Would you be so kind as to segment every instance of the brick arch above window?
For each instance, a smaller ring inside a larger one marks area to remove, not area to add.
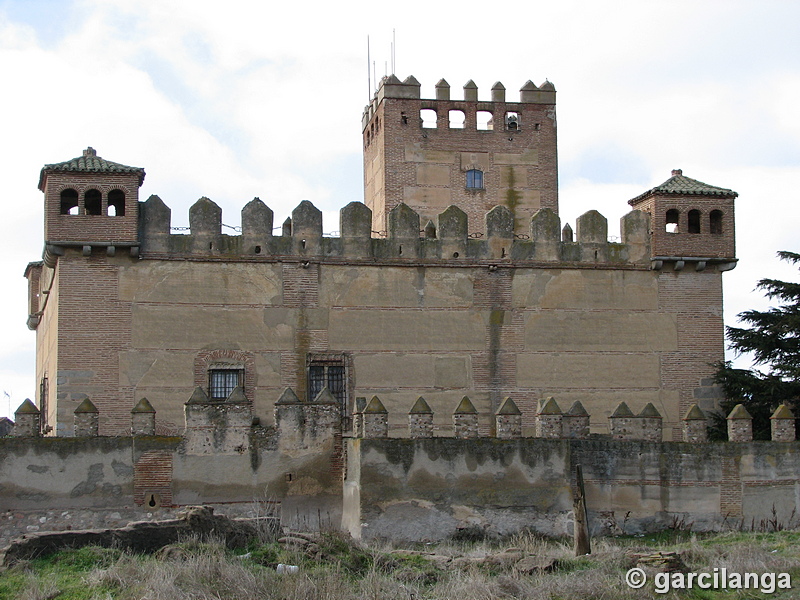
[[[227,349],[202,350],[195,356],[194,365],[194,387],[200,387],[208,392],[208,384],[209,370],[216,368],[239,368],[243,370],[243,385],[245,396],[251,403],[254,399],[254,392],[257,381],[256,377],[255,358],[254,353]]]
[[[95,182],[86,184],[79,184],[76,182],[63,182],[48,189],[53,189],[59,195],[64,189],[73,189],[77,191],[82,198],[87,190],[95,189],[101,192],[104,197],[112,190],[119,190],[125,193],[126,197],[134,193],[132,188],[121,183],[110,182],[108,183]]]

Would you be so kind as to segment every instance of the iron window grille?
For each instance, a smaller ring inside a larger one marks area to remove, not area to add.
[[[209,369],[209,397],[213,400],[224,400],[228,398],[235,388],[242,385],[243,373],[241,369],[223,368]]]
[[[309,399],[314,399],[322,390],[326,386],[342,407],[346,406],[346,399],[347,395],[345,367],[343,365],[327,364],[311,364],[309,367]]]

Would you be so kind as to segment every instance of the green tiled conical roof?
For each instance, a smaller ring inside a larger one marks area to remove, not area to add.
[[[700,181],[684,176],[680,169],[672,170],[672,177],[660,185],[653,188],[628,201],[633,204],[651,195],[657,194],[678,195],[697,195],[736,198],[738,193],[728,189],[710,185]]]
[[[131,411],[133,413],[154,413],[156,412],[152,405],[145,396],[143,397]]]
[[[314,403],[319,404],[337,404],[337,401],[335,397],[326,385],[318,394],[314,399]]]
[[[40,413],[39,409],[36,407],[30,399],[25,399],[23,403],[19,406],[15,412],[15,414],[36,414]]]
[[[653,404],[649,402],[645,406],[639,414],[638,417],[655,418],[663,418]]]
[[[382,414],[389,413],[385,407],[377,396],[373,396],[369,403],[364,410],[364,414]]]
[[[569,410],[566,414],[569,416],[590,416],[586,410],[580,401],[575,401]]]
[[[771,417],[771,419],[792,419],[795,417],[791,411],[785,404],[781,404],[775,411]]]
[[[562,412],[556,401],[553,397],[548,397],[541,405],[539,412],[539,414],[544,415],[557,415],[562,414]]]
[[[300,401],[295,392],[291,388],[286,387],[279,398],[276,402],[276,404],[290,404],[299,403]]]
[[[85,398],[74,411],[76,413],[97,413],[98,411],[95,405],[91,402],[89,398]]]
[[[94,148],[89,147],[83,151],[83,155],[60,163],[48,164],[43,167],[40,173],[39,189],[44,192],[44,183],[47,173],[52,172],[80,172],[103,173],[139,173],[139,185],[141,186],[145,177],[145,171],[143,168],[124,165],[106,160],[98,156]]]
[[[205,403],[209,402],[208,396],[200,386],[196,387],[187,403],[195,404],[196,403]]]

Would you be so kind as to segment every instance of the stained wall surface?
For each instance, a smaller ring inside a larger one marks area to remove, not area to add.
[[[464,528],[477,528],[491,535],[506,535],[528,528],[548,535],[569,536],[573,533],[573,498],[577,493],[575,466],[582,465],[590,527],[594,535],[625,534],[659,531],[679,523],[691,524],[692,530],[701,531],[740,527],[766,528],[769,518],[788,525],[800,507],[796,495],[800,455],[794,444],[765,442],[700,444],[631,442],[604,440],[456,440],[452,439],[376,440],[357,439],[348,444],[348,476],[345,482],[343,527],[356,537],[419,541],[441,540]]]
[[[340,357],[348,367],[348,415],[356,397],[379,395],[389,411],[392,435],[403,435],[407,410],[423,395],[435,413],[437,426],[446,430],[454,407],[467,394],[479,410],[482,432],[490,432],[493,414],[504,397],[511,396],[523,411],[523,426],[532,431],[538,399],[554,395],[564,410],[579,399],[594,418],[593,431],[605,432],[606,418],[621,400],[636,408],[652,402],[662,415],[667,436],[679,436],[679,419],[685,403],[714,403],[710,364],[721,355],[720,275],[713,272],[662,273],[642,268],[573,268],[503,264],[490,271],[485,264],[363,263],[248,261],[229,261],[87,257],[68,252],[59,262],[62,283],[58,303],[60,319],[57,394],[63,435],[76,405],[88,396],[101,411],[101,434],[125,434],[131,409],[143,396],[156,408],[160,433],[177,434],[183,428],[183,406],[195,387],[208,386],[208,370],[219,363],[241,365],[245,372],[245,394],[264,423],[271,423],[272,407],[285,386],[294,388],[302,399],[307,396],[306,364],[311,356]],[[98,301],[98,286],[102,286],[104,301]]]

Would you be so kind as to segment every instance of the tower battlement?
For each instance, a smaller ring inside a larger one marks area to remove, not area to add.
[[[491,101],[478,101],[478,86],[471,80],[464,85],[463,100],[451,99],[450,86],[443,78],[436,84],[436,99],[421,99],[419,82],[411,75],[403,82],[393,75],[383,79],[371,103],[366,107],[362,120],[364,159],[365,203],[373,212],[373,230],[385,231],[387,214],[402,202],[418,212],[425,223],[452,204],[467,212],[470,229],[475,230],[480,226],[484,214],[499,204],[511,210],[515,233],[525,234],[530,218],[542,207],[558,212],[558,179],[556,137],[555,87],[548,81],[538,87],[529,80],[520,90],[519,102],[506,101],[506,88],[499,81],[491,88]]]
[[[441,79],[436,85],[436,99],[421,99],[421,84],[411,75],[402,82],[394,74],[382,79],[371,103],[365,107],[362,119],[362,130],[367,128],[380,102],[385,98],[417,100],[422,100],[425,108],[434,108],[444,102],[462,103],[466,109],[468,103],[480,104],[474,110],[492,110],[496,104],[533,104],[556,105],[556,92],[555,87],[550,81],[546,81],[538,87],[530,79],[519,89],[519,101],[507,100],[505,86],[499,81],[494,84],[491,89],[491,101],[485,101],[479,102],[478,97],[479,88],[472,79],[463,85],[463,100],[451,99],[451,86],[445,79]]]
[[[142,258],[164,258],[190,256],[232,260],[282,260],[287,258],[316,260],[388,260],[401,263],[427,262],[463,265],[490,260],[509,265],[530,262],[557,264],[626,265],[650,268],[647,214],[633,210],[621,219],[622,243],[608,241],[608,222],[598,211],[590,211],[578,218],[575,240],[568,224],[562,229],[559,217],[551,209],[541,209],[532,217],[524,234],[514,234],[512,212],[503,206],[497,206],[485,214],[481,231],[469,231],[466,212],[452,205],[425,224],[420,215],[405,204],[399,205],[389,213],[388,228],[385,237],[373,237],[371,211],[363,203],[353,202],[340,210],[340,236],[323,237],[322,214],[311,202],[303,201],[284,223],[282,235],[272,235],[273,212],[258,197],[246,205],[242,212],[242,235],[222,234],[222,210],[209,198],[201,198],[190,209],[190,235],[170,233],[170,211],[159,197],[151,196],[141,207],[142,218],[140,254]]]

